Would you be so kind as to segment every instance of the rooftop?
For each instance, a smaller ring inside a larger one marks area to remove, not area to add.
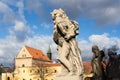
[[[36,59],[46,61],[51,61],[42,51],[28,46],[25,46],[25,47],[34,59]]]

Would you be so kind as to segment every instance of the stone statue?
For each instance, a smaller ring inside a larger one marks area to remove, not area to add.
[[[105,56],[103,51],[100,51],[98,47],[99,46],[94,45],[93,47],[92,45],[92,52],[94,53],[93,56],[92,61],[91,65],[92,63],[93,72],[95,80],[104,80],[105,77],[103,76],[105,76],[103,67],[101,62],[103,57]]]
[[[80,54],[80,48],[79,50],[77,42],[75,38],[77,37],[75,36],[79,34],[78,31],[78,23],[75,21],[70,20],[62,9],[58,9],[57,11],[56,9],[50,14],[52,14],[52,18],[54,23],[54,27],[53,38],[55,42],[57,45],[58,55],[58,59],[61,64],[62,68],[61,73],[56,76],[55,80],[82,80],[83,71],[83,67],[82,60]]]

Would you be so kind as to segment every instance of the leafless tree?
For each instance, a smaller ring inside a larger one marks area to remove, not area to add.
[[[36,63],[36,65],[38,68],[38,72],[40,76],[40,78],[41,80],[45,80],[47,77],[55,75],[56,71],[57,72],[55,68],[49,66],[53,63],[51,63],[49,64],[50,63],[46,64],[48,63],[42,62],[38,63]]]

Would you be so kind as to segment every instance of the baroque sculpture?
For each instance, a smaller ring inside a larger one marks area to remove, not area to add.
[[[61,63],[62,68],[61,73],[60,73],[56,76],[54,80],[83,80],[83,70],[84,72],[83,67],[82,60],[80,52],[80,48],[79,50],[78,45],[76,39],[76,35],[78,35],[79,34],[78,29],[78,23],[76,21],[70,20],[62,9],[56,9],[51,13],[54,24],[54,28],[53,37],[54,42],[57,44],[58,56],[57,58],[60,63]]]
[[[120,54],[117,54],[117,51],[114,51],[112,48],[109,50],[108,51],[109,60],[106,68],[107,78],[107,80],[120,80],[120,75],[119,77],[120,73]]]
[[[94,45],[93,47],[92,45],[92,49],[93,55],[92,62],[91,62],[93,70],[94,78],[96,80],[105,80],[105,76],[102,64],[101,61],[102,63],[102,59],[105,55],[104,56],[104,52],[99,50],[98,46]]]

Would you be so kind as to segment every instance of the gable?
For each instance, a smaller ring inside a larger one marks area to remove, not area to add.
[[[48,58],[49,57],[45,55],[42,51],[31,47],[25,46],[25,47],[28,51],[34,60],[35,59],[45,61],[52,61]]]
[[[25,47],[25,45],[20,51],[17,56],[16,58],[21,58],[32,57],[31,55]]]

